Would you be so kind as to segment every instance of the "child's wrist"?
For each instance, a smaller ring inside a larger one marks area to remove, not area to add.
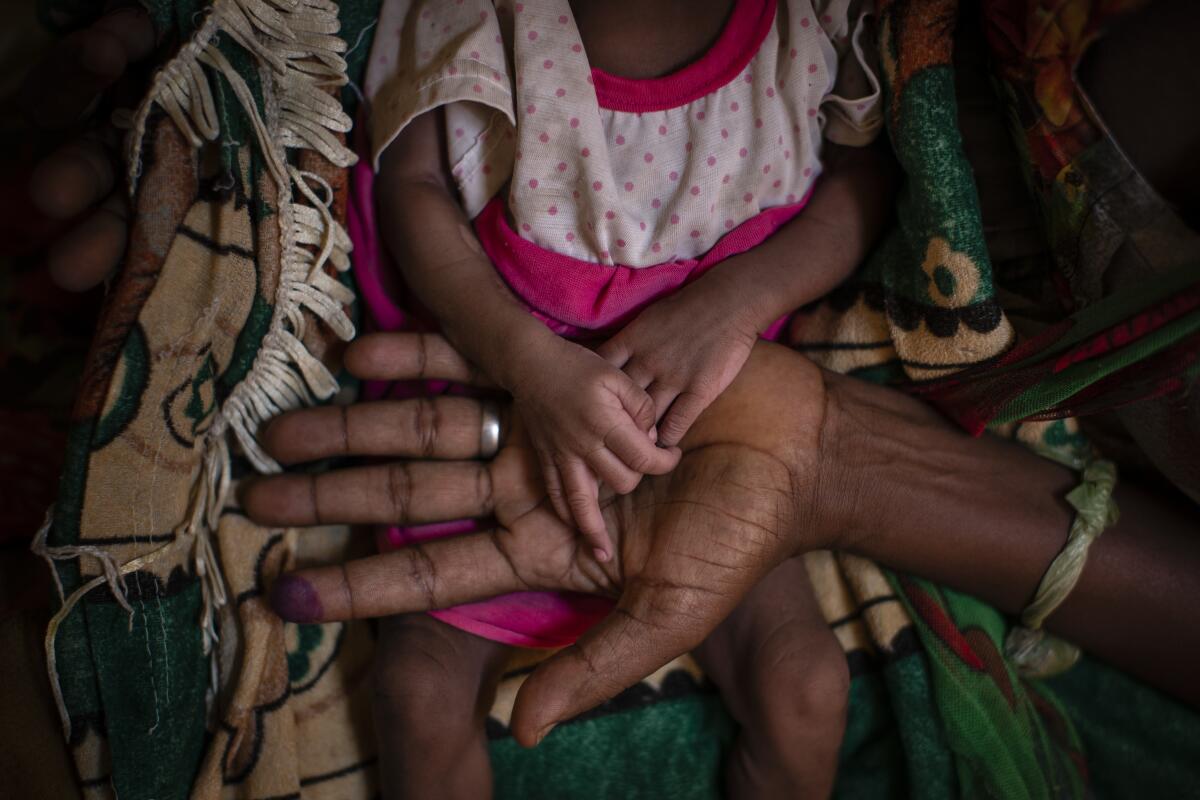
[[[545,350],[542,340],[556,338],[542,325],[522,310],[514,310],[512,314],[501,308],[493,308],[490,313],[483,313],[477,308],[468,313],[458,314],[459,324],[447,319],[442,319],[442,332],[453,345],[497,386],[511,393],[514,386],[520,385],[530,361]]]
[[[747,265],[736,263],[727,263],[728,269],[716,268],[687,288],[696,290],[698,301],[706,308],[720,308],[723,318],[730,320],[738,327],[756,336],[769,327],[783,312],[775,313],[774,308],[778,303],[774,293],[766,290],[756,281],[747,280],[746,271],[738,269]],[[739,257],[735,256],[731,262]]]
[[[520,387],[528,385],[532,371],[543,374],[549,365],[554,364],[553,349],[565,343],[538,322],[532,320],[534,325],[523,325],[503,336],[493,337],[487,348],[491,351],[486,358],[489,363],[488,374],[500,387],[515,395]]]

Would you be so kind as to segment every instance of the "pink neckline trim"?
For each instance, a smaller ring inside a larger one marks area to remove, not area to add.
[[[591,73],[599,106],[608,110],[636,113],[660,111],[682,106],[713,92],[735,79],[757,53],[774,22],[776,10],[776,0],[737,0],[734,8],[716,43],[699,59],[671,74],[657,78],[639,79],[616,76],[594,67]]]

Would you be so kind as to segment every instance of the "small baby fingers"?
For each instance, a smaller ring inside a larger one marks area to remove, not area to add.
[[[601,481],[618,494],[624,495],[630,493],[637,487],[642,475],[626,466],[618,457],[605,447],[588,454],[585,459],[588,465]]]
[[[538,455],[546,491],[552,507],[561,520],[568,525],[574,525],[574,520],[567,502],[561,475],[553,459],[549,453],[539,450]]]
[[[572,460],[560,466],[560,472],[566,493],[566,500],[578,529],[583,537],[592,547],[597,561],[606,562],[612,557],[612,544],[599,506],[597,481],[588,466],[581,461]]]
[[[682,453],[677,447],[663,448],[655,445],[648,435],[632,424],[624,424],[613,429],[605,436],[604,445],[630,469],[640,474],[659,475],[669,473],[678,463]]]
[[[713,399],[689,391],[685,391],[676,397],[659,425],[660,435],[660,443],[666,446],[673,446],[678,444],[683,438],[702,412],[706,409]]]

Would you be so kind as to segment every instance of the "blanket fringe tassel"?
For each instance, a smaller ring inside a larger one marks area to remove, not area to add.
[[[332,217],[333,190],[319,175],[297,169],[288,162],[288,149],[313,149],[334,165],[345,169],[357,160],[337,136],[350,130],[351,122],[331,90],[348,83],[336,3],[331,0],[214,0],[202,25],[177,55],[157,72],[147,95],[132,117],[127,156],[130,193],[135,192],[140,173],[142,143],[153,106],[161,108],[196,149],[219,138],[220,126],[211,83],[219,73],[232,89],[250,123],[269,172],[278,188],[281,268],[272,318],[252,367],[216,413],[204,440],[200,473],[193,488],[187,516],[168,543],[121,565],[101,547],[87,545],[49,546],[52,508],[31,549],[50,563],[62,604],[46,629],[45,648],[50,682],[67,740],[72,736],[70,719],[58,678],[55,639],[61,625],[85,594],[105,584],[133,622],[134,610],[128,600],[125,576],[185,550],[200,581],[203,601],[200,621],[204,652],[210,657],[211,675],[208,700],[211,713],[219,685],[216,615],[227,599],[224,579],[211,541],[230,488],[230,434],[256,469],[268,474],[281,468],[261,447],[256,436],[261,424],[282,412],[329,398],[339,389],[335,376],[303,346],[307,309],[345,341],[354,337],[354,326],[343,308],[354,300],[353,292],[325,271],[328,264],[341,273],[349,269],[351,244],[345,229]],[[218,48],[218,39],[223,33],[256,58],[266,106],[261,112],[247,83]],[[66,596],[54,562],[85,556],[98,560],[102,571]]]

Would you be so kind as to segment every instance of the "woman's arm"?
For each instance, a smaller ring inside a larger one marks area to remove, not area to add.
[[[1075,513],[1062,498],[1080,482],[1078,474],[1013,443],[990,436],[972,440],[919,401],[890,390],[831,375],[825,441],[831,449],[828,495],[839,498],[841,530],[832,546],[864,555],[899,571],[908,572],[972,594],[1009,613],[1018,614],[1031,600],[1042,577],[1064,544]],[[1115,494],[1121,518],[1093,543],[1079,584],[1047,622],[1047,627],[1099,657],[1199,707],[1200,687],[1195,680],[1200,652],[1200,511],[1172,498],[1155,495],[1127,482],[1118,484]]]

